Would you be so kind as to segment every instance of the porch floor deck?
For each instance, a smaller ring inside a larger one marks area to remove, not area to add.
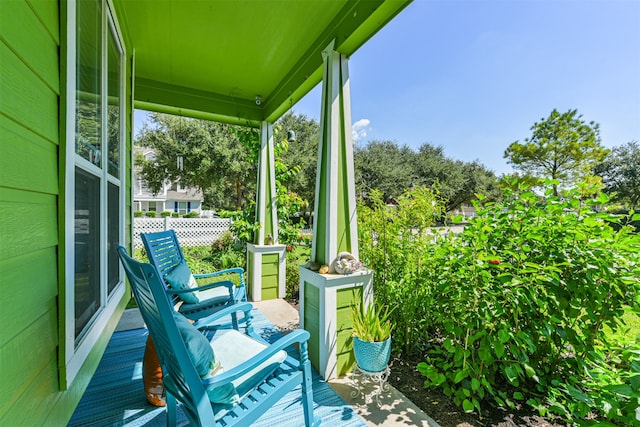
[[[142,376],[142,360],[148,331],[144,328],[114,332],[95,374],[68,425],[73,426],[166,426],[166,409],[149,405],[143,392]],[[313,387],[314,413],[323,426],[367,426],[364,420],[313,370]],[[305,425],[299,389],[291,392],[264,414],[254,425],[268,427],[276,425],[280,427]],[[254,328],[266,341],[273,342],[283,335],[260,311],[254,308]],[[190,424],[179,406],[178,411],[178,425],[182,426]]]

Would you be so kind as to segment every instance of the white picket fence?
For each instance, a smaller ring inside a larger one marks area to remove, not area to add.
[[[232,220],[228,218],[147,218],[134,218],[134,248],[142,248],[143,244],[140,237],[140,233],[149,233],[162,231],[170,229],[175,230],[181,246],[208,246],[212,244],[230,228]]]

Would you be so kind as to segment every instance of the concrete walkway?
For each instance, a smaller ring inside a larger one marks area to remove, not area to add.
[[[437,423],[390,384],[387,391],[383,391],[380,395],[380,408],[372,397],[377,388],[370,384],[366,385],[363,390],[365,397],[359,395],[353,398],[351,393],[356,389],[350,385],[351,381],[350,378],[341,378],[329,381],[330,385],[342,398],[345,402],[351,405],[358,414],[366,421],[369,426],[419,426],[440,427]],[[285,333],[299,327],[299,312],[284,300],[278,299],[251,303],[261,312],[277,327]]]
[[[383,391],[380,395],[380,408],[372,398],[374,391],[374,386],[369,384],[364,387],[364,398],[360,395],[352,397],[351,393],[356,389],[351,386],[351,378],[341,378],[329,381],[330,386],[341,396],[344,401],[353,407],[354,411],[364,419],[369,426],[411,426],[440,427],[437,423],[390,384],[387,391]],[[280,330],[284,333],[297,329],[299,325],[299,312],[284,300],[277,299],[251,303]],[[138,309],[131,309],[125,311],[115,331],[136,329],[145,326]]]

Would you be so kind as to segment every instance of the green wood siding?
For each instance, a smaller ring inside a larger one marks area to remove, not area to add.
[[[320,300],[319,302],[320,294],[319,289],[308,282],[304,282],[304,329],[308,331],[311,336],[308,342],[309,359],[316,370],[320,370],[319,362],[320,358],[319,350],[320,328],[319,330],[320,312]]]
[[[0,232],[3,242],[0,246],[0,260],[7,260],[11,258],[45,248],[54,248],[57,244],[58,239],[57,226],[57,208],[55,195],[36,193],[0,187],[0,216],[3,220],[0,224]],[[53,277],[57,274],[56,263],[46,266],[53,267]],[[39,283],[34,286],[41,286]]]
[[[60,88],[59,65],[59,22],[58,1],[0,1],[0,237],[0,322],[3,326],[0,331],[0,425],[45,425],[47,417],[61,397],[58,377],[58,298],[59,290],[58,273],[59,127],[59,104]]]
[[[352,370],[355,365],[355,359],[353,353],[353,342],[352,335],[353,325],[351,317],[351,306],[357,301],[362,301],[363,295],[363,289],[360,285],[359,287],[342,289],[337,291],[336,300],[336,307],[337,311],[336,316],[337,348],[336,352],[337,356],[337,375],[342,376]]]
[[[2,310],[0,310],[0,324],[4,326],[0,330],[0,350],[17,338],[24,330],[25,326],[29,325],[52,310],[56,313],[57,279],[56,274],[50,274],[48,268],[56,265],[56,254],[54,250],[47,248],[16,257],[0,260],[0,270],[1,274],[0,283],[0,299],[2,303]],[[0,406],[7,400],[0,397]],[[1,379],[5,373],[4,368],[0,374]],[[7,390],[0,389],[0,396]],[[57,340],[52,344],[52,348],[57,345]],[[1,363],[5,363],[7,359],[3,359]],[[6,384],[1,380],[0,384]]]
[[[28,191],[49,194],[58,194],[58,182],[57,145],[36,134],[4,116],[0,116],[0,158],[0,186],[7,188],[15,188]],[[33,173],[36,168],[38,173]]]
[[[58,26],[57,3],[53,1],[41,1],[35,5],[44,16],[37,16],[31,9],[27,2],[21,1],[0,2],[0,27],[8,46],[21,57],[24,65],[30,68],[33,74],[40,78],[53,92],[57,92],[60,86],[58,68]],[[33,49],[33,46],[40,46],[40,49]],[[44,22],[51,27],[45,27]]]
[[[58,141],[58,95],[45,81],[52,72],[44,70],[37,74],[17,56],[15,51],[11,50],[6,44],[0,42],[0,87],[2,87],[2,95],[0,99],[0,113],[22,126],[54,143]],[[9,5],[20,2],[0,2],[0,4]],[[25,33],[24,37],[28,37],[29,33]],[[57,68],[53,71],[58,72]]]
[[[279,254],[266,254],[262,256],[262,300],[278,299],[279,261]]]
[[[60,319],[65,317],[59,310],[64,305],[59,267],[65,260],[59,237],[65,231],[58,218],[64,218],[64,211],[60,208],[64,194],[58,189],[63,177],[60,166],[65,143],[60,144],[60,124],[64,119],[64,111],[60,111],[63,82],[60,77],[60,14],[60,2],[53,0],[0,1],[0,305],[0,425],[63,425],[67,423],[95,370],[118,319],[118,314],[111,319],[74,381],[67,390],[61,390],[59,378]],[[131,217],[127,217],[127,240],[130,241]],[[117,314],[121,313],[126,303],[126,297],[119,304]],[[132,160],[127,156],[126,171],[130,173]],[[130,191],[131,182],[126,182],[122,189]],[[127,116],[126,127],[131,130],[131,119]],[[130,210],[131,198],[127,195],[126,206]],[[131,142],[127,140],[127,153],[131,151]],[[128,112],[132,102],[127,99]]]

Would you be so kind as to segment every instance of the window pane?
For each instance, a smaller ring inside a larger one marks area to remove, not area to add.
[[[79,337],[82,331],[100,307],[100,179],[93,175],[81,169],[76,167],[75,190],[75,338]]]
[[[120,74],[121,56],[112,32],[108,31],[108,88],[107,124],[108,144],[108,173],[115,177],[119,178],[120,168],[120,153],[119,149],[120,145]]]
[[[77,51],[76,80],[77,84],[76,113],[76,153],[97,166],[101,167],[101,121],[100,92],[101,23],[101,14],[99,2],[91,0],[77,2]]]
[[[108,237],[107,235],[108,242],[107,256],[108,258],[108,291],[110,294],[120,281],[119,272],[119,261],[115,246],[119,245],[120,227],[119,215],[120,211],[120,188],[112,183],[108,183]]]

